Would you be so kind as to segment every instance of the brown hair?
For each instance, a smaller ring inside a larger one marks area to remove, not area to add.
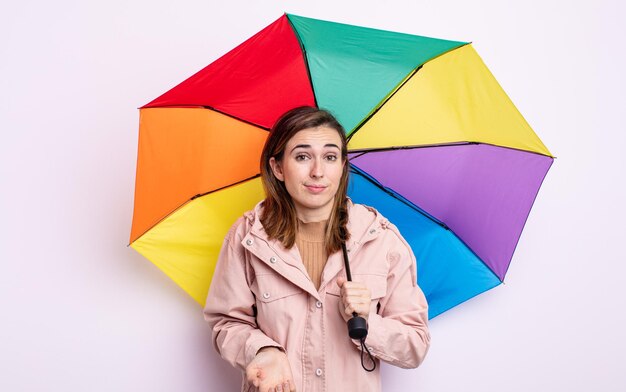
[[[347,148],[347,142],[344,129],[334,116],[327,111],[313,107],[303,106],[291,110],[282,115],[272,128],[261,155],[260,166],[261,177],[266,196],[263,211],[260,220],[269,238],[278,240],[287,248],[291,248],[294,244],[298,225],[296,211],[291,197],[287,191],[284,183],[276,178],[269,163],[272,156],[277,161],[281,161],[288,141],[298,132],[304,129],[325,126],[336,130],[340,136],[341,142],[341,156],[344,163],[343,171],[325,232],[325,245],[327,254],[331,254],[341,249],[341,244],[349,239],[349,234],[346,227],[348,219],[347,204],[348,169]]]

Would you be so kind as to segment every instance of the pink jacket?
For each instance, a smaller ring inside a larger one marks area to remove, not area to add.
[[[234,224],[225,239],[213,278],[204,312],[205,318],[212,328],[214,346],[225,360],[243,370],[263,346],[278,346],[287,353],[298,392],[313,391],[381,391],[379,366],[371,373],[364,371],[360,361],[360,344],[348,337],[346,324],[339,311],[339,290],[335,278],[345,275],[342,252],[331,254],[322,274],[320,289],[316,290],[303,265],[297,248],[286,249],[277,241],[268,239],[258,218],[263,203],[259,203],[253,211],[248,212]],[[366,344],[376,358],[403,368],[415,368],[422,362],[429,348],[430,340],[427,324],[427,305],[424,295],[416,283],[416,261],[411,249],[394,226],[372,208],[350,202],[348,228],[352,237],[347,243],[353,280],[365,282],[372,294],[372,304],[368,321],[369,331]],[[245,382],[245,372],[242,391],[256,390]],[[253,305],[257,308],[256,318]]]

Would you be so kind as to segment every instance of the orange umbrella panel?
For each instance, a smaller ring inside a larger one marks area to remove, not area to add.
[[[201,108],[145,108],[140,110],[140,123],[136,186],[133,221],[130,242],[134,241],[152,227],[179,207],[197,195],[208,193],[243,181],[259,174],[258,160],[268,133],[267,131],[209,109]]]

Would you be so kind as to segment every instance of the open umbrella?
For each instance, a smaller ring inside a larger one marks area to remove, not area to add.
[[[470,44],[365,28],[286,14],[231,51],[140,109],[140,128],[134,212],[130,245],[159,267],[197,301],[203,305],[223,239],[232,222],[264,197],[259,177],[259,158],[268,130],[283,112],[300,105],[315,105],[332,111],[348,132],[352,174],[349,193],[354,201],[374,206],[397,225],[413,249],[418,261],[418,282],[429,300],[431,318],[470,298],[502,283],[527,217],[553,157],[513,105]]]

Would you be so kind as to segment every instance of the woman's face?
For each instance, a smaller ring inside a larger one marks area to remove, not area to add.
[[[270,165],[276,178],[284,183],[286,188],[294,203],[298,218],[305,222],[313,222],[328,219],[332,210],[334,197],[338,189],[345,163],[341,156],[341,139],[337,131],[326,126],[320,126],[313,128],[307,128],[298,132],[287,142],[281,161],[270,158]]]

